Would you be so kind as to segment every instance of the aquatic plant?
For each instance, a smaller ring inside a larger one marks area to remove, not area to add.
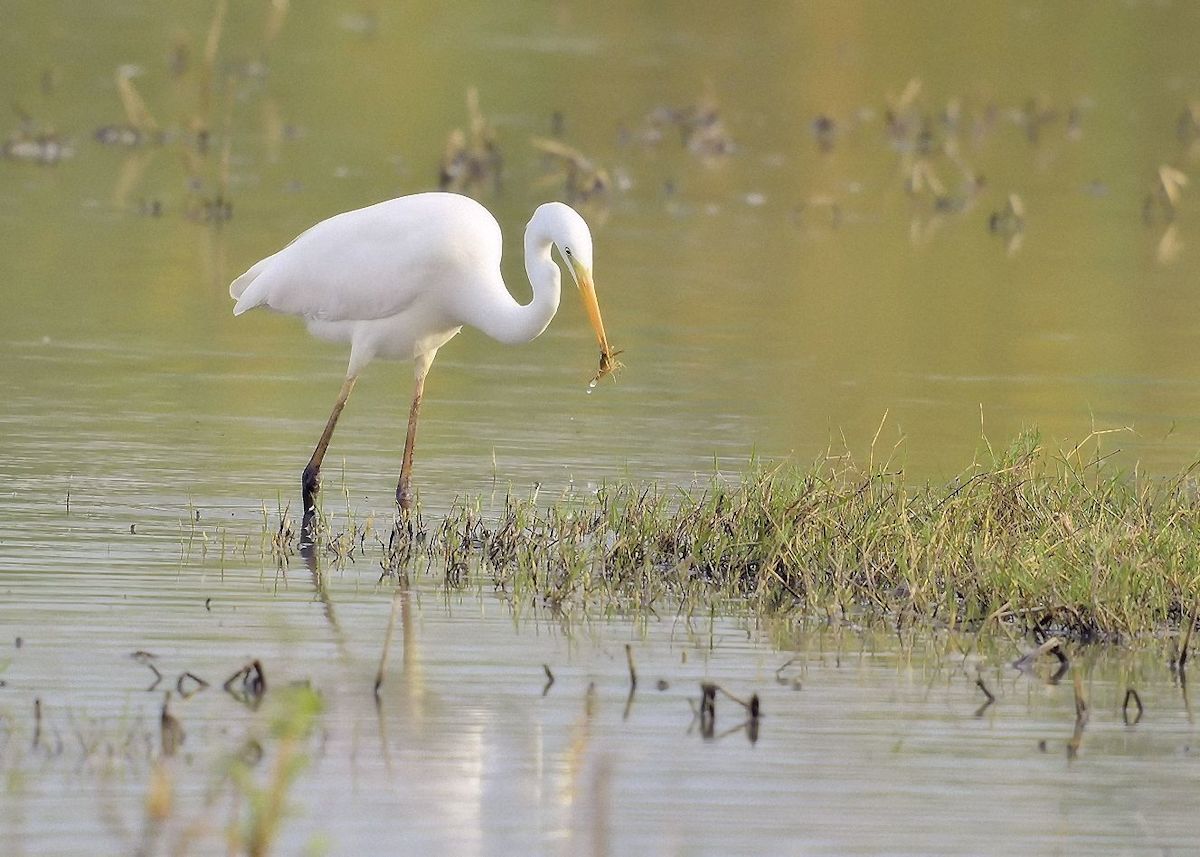
[[[623,483],[548,506],[510,496],[497,509],[484,512],[479,501],[459,501],[435,524],[415,515],[400,521],[382,545],[384,573],[406,573],[421,559],[453,589],[483,579],[512,594],[514,605],[534,603],[557,610],[702,609],[716,605],[811,616],[871,618],[976,629],[1000,623],[1036,634],[1097,640],[1183,627],[1200,589],[1200,506],[1191,468],[1171,479],[1153,479],[1115,467],[1093,438],[1071,450],[1050,451],[1029,431],[1001,452],[990,449],[949,484],[914,483],[889,462],[860,464],[847,456],[827,456],[809,466],[757,464],[736,482],[715,478],[700,492]]]

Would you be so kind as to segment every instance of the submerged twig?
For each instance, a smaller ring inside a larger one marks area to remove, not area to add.
[[[982,717],[985,712],[990,706],[996,702],[996,697],[989,689],[985,683],[981,675],[977,676],[975,684],[981,690],[985,696],[985,700],[974,712],[974,717]]]
[[[171,691],[166,691],[160,715],[160,740],[162,756],[173,756],[185,739],[185,732],[180,722],[169,710]]]
[[[1082,745],[1083,733],[1088,720],[1088,707],[1084,696],[1081,675],[1077,672],[1074,676],[1073,684],[1074,694],[1075,722],[1072,736],[1067,745],[1067,753],[1068,759],[1076,758]]]
[[[148,691],[155,691],[163,679],[163,675],[153,662],[157,656],[149,652],[140,650],[131,654],[131,658],[142,664],[148,668],[153,672],[155,679],[151,685],[145,689]]]
[[[177,678],[176,689],[182,699],[187,699],[199,692],[209,687],[209,683],[192,672],[188,671],[183,673]]]
[[[1137,691],[1131,687],[1127,689],[1123,702],[1122,709],[1123,720],[1126,726],[1132,726],[1137,724],[1142,718],[1144,711],[1144,706]],[[1128,713],[1129,705],[1131,698],[1136,705],[1136,715],[1131,721]]]
[[[1031,672],[1038,658],[1048,653],[1053,655],[1058,660],[1058,668],[1046,681],[1051,684],[1056,684],[1068,670],[1070,662],[1063,650],[1061,640],[1057,637],[1051,637],[1035,649],[1013,662],[1013,667],[1022,672]]]
[[[1187,614],[1188,618],[1178,657],[1177,667],[1182,676],[1189,656],[1189,650],[1191,641],[1197,620],[1200,616],[1200,595],[1194,601],[1191,611]]]
[[[253,709],[257,708],[266,692],[267,684],[264,671],[260,661],[255,659],[230,676],[223,684],[223,689],[241,703]]]

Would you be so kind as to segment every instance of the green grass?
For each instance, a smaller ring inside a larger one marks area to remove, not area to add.
[[[418,515],[398,523],[388,539],[376,539],[387,573],[429,568],[453,588],[483,579],[514,596],[514,604],[536,603],[560,610],[734,609],[901,621],[978,631],[995,623],[1090,641],[1177,630],[1193,615],[1200,586],[1200,500],[1189,470],[1172,479],[1150,479],[1120,470],[1101,454],[1098,435],[1070,451],[1047,451],[1035,433],[1026,433],[1001,452],[990,451],[948,484],[915,483],[888,463],[857,463],[846,456],[826,458],[809,467],[755,465],[735,484],[715,479],[701,492],[616,483],[590,496],[548,506],[510,496],[497,511],[482,512],[479,502],[460,502],[433,525]],[[329,554],[343,558],[347,533],[330,538]],[[348,538],[365,547],[362,532]]]

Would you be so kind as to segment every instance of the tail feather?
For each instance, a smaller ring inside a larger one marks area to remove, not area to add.
[[[233,311],[235,317],[261,304],[262,297],[254,293],[257,291],[250,288],[263,271],[265,267],[263,260],[252,267],[232,282],[230,286],[230,296],[237,301]]]

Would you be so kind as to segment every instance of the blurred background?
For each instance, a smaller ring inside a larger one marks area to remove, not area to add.
[[[1186,3],[733,2],[705,8],[687,3],[187,2],[8,0],[0,29],[0,238],[4,312],[0,314],[1,464],[16,499],[93,491],[139,503],[217,502],[234,506],[290,497],[340,384],[347,353],[309,338],[298,320],[261,313],[233,320],[227,282],[319,219],[383,199],[442,186],[474,195],[495,213],[505,232],[505,278],[520,301],[530,294],[521,263],[521,232],[535,204],[554,198],[575,203],[594,228],[597,288],[611,338],[628,368],[588,396],[596,351],[579,304],[569,292],[552,327],[535,343],[508,349],[469,329],[442,351],[428,382],[415,481],[427,505],[502,485],[589,486],[617,477],[678,484],[761,457],[809,461],[830,454],[888,455],[919,479],[951,479],[980,451],[982,430],[998,446],[1029,425],[1069,448],[1094,430],[1129,429],[1103,438],[1125,466],[1171,474],[1200,452],[1198,190],[1187,182],[1200,152],[1200,7]],[[326,464],[344,461],[352,501],[386,509],[399,465],[411,378],[408,366],[376,363],[357,387]]]

